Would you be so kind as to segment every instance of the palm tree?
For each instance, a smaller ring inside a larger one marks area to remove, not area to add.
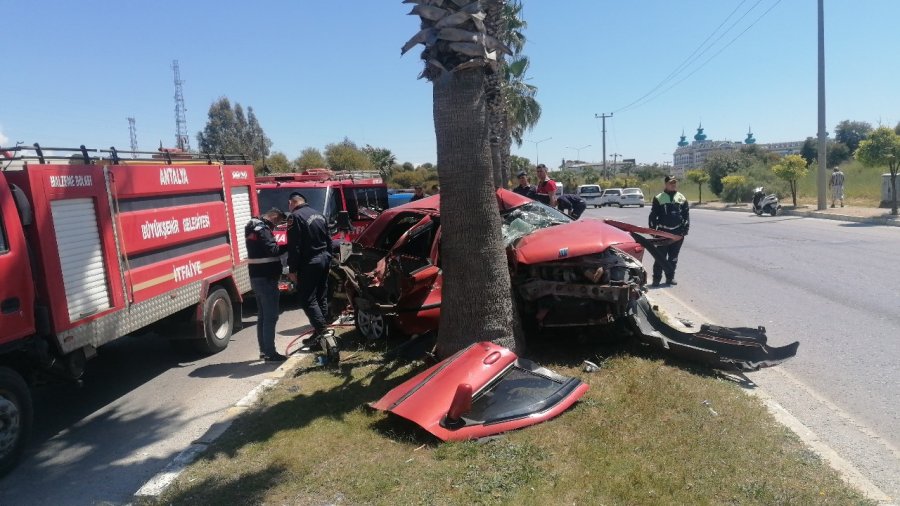
[[[440,325],[437,346],[437,355],[445,357],[477,341],[492,341],[515,350],[521,349],[513,333],[513,311],[510,280],[502,238],[490,155],[488,113],[486,103],[486,73],[499,71],[497,54],[508,50],[496,39],[486,34],[485,19],[487,10],[494,11],[492,5],[504,0],[485,0],[460,7],[455,0],[404,0],[416,4],[410,13],[421,17],[422,29],[402,47],[403,53],[420,43],[426,46],[421,55],[426,64],[421,76],[432,82],[434,123],[437,143],[437,160],[442,212],[441,266],[444,271]]]
[[[522,146],[524,133],[536,125],[541,115],[541,107],[535,98],[537,91],[536,87],[526,82],[526,75],[530,62],[527,56],[519,55],[506,64],[504,70],[504,98],[507,117],[504,126],[506,130],[502,136],[503,142],[501,155],[503,167],[507,167],[513,140],[517,146]]]

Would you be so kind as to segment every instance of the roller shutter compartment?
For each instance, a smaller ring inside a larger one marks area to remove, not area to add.
[[[106,272],[106,260],[103,254],[99,235],[98,222],[94,200],[89,198],[51,201],[51,210],[58,248],[69,317],[71,323],[109,308],[110,302]]]
[[[244,228],[250,219],[252,218],[250,204],[249,187],[234,187],[232,190],[232,205],[233,209],[235,230],[237,235],[236,239],[241,260],[247,259],[246,243],[243,234]]]

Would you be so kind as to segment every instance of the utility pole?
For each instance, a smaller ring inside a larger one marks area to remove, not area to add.
[[[602,156],[604,172],[606,174],[608,180],[608,175],[606,157],[606,134],[605,119],[608,117],[612,117],[614,113],[609,113],[607,116],[605,113],[597,114],[595,112],[595,118],[602,118]]]
[[[176,136],[176,147],[186,152],[190,150],[190,145],[189,136],[187,132],[186,119],[186,112],[183,95],[183,91],[182,87],[183,83],[180,76],[180,70],[178,60],[173,60],[172,67],[174,75],[175,96],[174,94],[175,104]]]
[[[612,153],[612,154],[608,156],[613,157],[614,162],[613,163],[613,170],[616,170],[617,158],[619,156],[623,156],[620,154],[616,153]]]
[[[818,198],[818,210],[822,210],[826,209],[826,166],[827,161],[826,144],[827,138],[825,112],[825,86],[824,39],[824,0],[818,0],[818,150],[817,154],[818,162],[818,176],[817,180]]]

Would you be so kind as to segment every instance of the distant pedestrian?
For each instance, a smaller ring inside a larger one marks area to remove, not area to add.
[[[420,200],[430,195],[425,194],[422,185],[415,185],[414,188],[414,194],[410,200],[410,202]]]
[[[552,207],[556,207],[557,195],[556,197],[557,186],[556,182],[549,178],[547,166],[543,164],[539,164],[536,168],[538,180],[535,199]]]
[[[331,260],[332,241],[328,231],[327,220],[323,215],[308,205],[304,196],[298,192],[293,192],[289,197],[291,213],[287,234],[289,276],[297,287],[297,293],[300,304],[309,321],[314,328],[314,334],[301,342],[304,347],[315,349],[318,345],[319,339],[327,329],[326,316],[328,312],[327,283]]]
[[[520,171],[517,175],[519,185],[512,189],[512,191],[520,195],[533,199],[535,198],[535,187],[529,183],[529,180],[526,171]]]
[[[649,228],[660,230],[674,234],[684,236],[688,235],[690,223],[689,216],[689,205],[686,197],[677,190],[677,178],[671,174],[664,178],[665,190],[654,197],[649,218]],[[675,274],[679,253],[685,239],[683,239],[659,248],[668,264],[665,269],[666,281],[668,285],[676,285]],[[653,269],[652,286],[659,286],[664,269],[662,264],[655,259]]]
[[[559,196],[557,204],[559,210],[565,212],[574,220],[578,220],[586,208],[586,203],[584,199],[574,194],[564,194]]]
[[[835,208],[835,202],[837,199],[840,203],[840,207],[844,207],[843,201],[844,197],[843,189],[845,178],[844,173],[836,166],[835,166],[829,182],[829,186],[832,192],[832,199],[831,208]]]
[[[279,299],[280,295],[278,283],[282,272],[281,256],[287,249],[279,246],[272,232],[276,226],[285,220],[285,213],[276,208],[272,208],[259,217],[251,219],[245,226],[245,236],[250,282],[257,305],[257,321],[256,328],[260,358],[268,362],[280,362],[287,359],[284,355],[277,353],[275,346],[275,329],[279,316]]]

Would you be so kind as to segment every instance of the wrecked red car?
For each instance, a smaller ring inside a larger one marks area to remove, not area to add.
[[[519,309],[526,327],[590,327],[607,325],[628,314],[630,305],[641,296],[647,276],[641,262],[647,245],[655,242],[681,240],[678,236],[613,221],[590,219],[575,221],[555,209],[504,189],[498,189],[496,195],[502,219],[502,232],[508,253],[510,271]],[[437,195],[384,211],[355,241],[352,254],[341,264],[347,274],[349,299],[356,311],[356,326],[369,339],[384,338],[390,330],[405,335],[415,335],[438,329],[441,301],[442,273],[440,266],[440,196]]]

